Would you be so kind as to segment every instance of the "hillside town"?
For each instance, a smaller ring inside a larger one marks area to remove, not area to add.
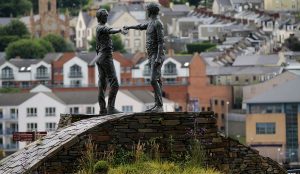
[[[203,1],[181,0],[156,0],[160,5],[160,18],[164,28],[165,52],[166,58],[162,65],[162,73],[164,112],[198,112],[213,111],[219,132],[259,151],[261,155],[271,158],[279,163],[299,166],[300,120],[300,94],[298,90],[300,85],[300,0],[207,0]],[[151,0],[96,0],[80,5],[77,9],[64,7],[60,0],[39,0],[27,13],[17,15],[13,14],[6,16],[0,12],[0,91],[0,148],[3,152],[3,157],[9,155],[26,146],[28,142],[17,142],[13,140],[13,132],[45,131],[49,133],[56,130],[61,114],[99,114],[98,97],[98,72],[96,61],[95,39],[98,22],[95,16],[98,8],[107,8],[109,12],[107,26],[118,28],[145,23],[147,19],[144,6]],[[115,108],[126,113],[142,112],[154,106],[153,91],[150,81],[150,70],[146,49],[146,31],[130,30],[127,35],[118,34],[113,39],[114,48],[113,59],[120,87]]]

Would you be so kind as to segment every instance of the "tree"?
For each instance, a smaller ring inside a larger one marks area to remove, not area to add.
[[[11,16],[16,17],[24,15],[29,13],[31,8],[32,8],[32,3],[28,0],[0,0],[0,17],[9,17]]]
[[[0,51],[4,51],[5,49],[9,44],[10,43],[18,40],[22,38],[26,38],[29,37],[29,32],[25,24],[18,20],[12,20],[8,25],[4,26],[0,26]]]
[[[54,49],[51,43],[48,41],[44,39],[37,39],[37,43],[38,41],[39,43],[45,50],[45,52],[49,53],[50,52],[54,52]]]
[[[26,59],[37,58],[43,58],[44,56],[47,52],[47,48],[43,46],[39,40],[31,39],[24,39],[14,42],[10,43],[5,50],[7,59],[15,58],[15,57],[19,56]]]
[[[6,34],[6,35],[15,36],[23,37],[24,36],[29,35],[29,32],[25,24],[22,22],[18,20],[12,20],[9,24],[3,27],[3,29]]]
[[[43,38],[45,40],[51,43],[53,47],[55,52],[63,52],[67,50],[67,44],[64,38],[61,36],[54,34],[49,34]]]
[[[114,51],[120,51],[122,53],[126,52],[125,47],[121,39],[121,36],[118,34],[114,34],[116,35],[112,35],[112,37],[113,47]]]
[[[285,40],[284,45],[286,47],[292,51],[300,51],[300,43],[299,39],[295,36],[294,35],[290,35],[290,36],[289,38]]]
[[[191,6],[195,6],[197,8],[199,6],[200,2],[200,0],[188,0],[188,1]],[[207,0],[205,0],[205,1],[206,1]]]
[[[120,35],[116,34],[118,35],[112,35],[111,38],[112,36],[113,48],[114,50],[112,51],[119,51],[123,53],[126,52],[125,47],[121,39]],[[96,39],[94,36],[91,41],[89,43],[90,47],[89,51],[95,51],[96,49]]]

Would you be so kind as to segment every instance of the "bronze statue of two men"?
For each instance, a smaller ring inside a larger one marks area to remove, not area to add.
[[[98,98],[100,107],[100,115],[112,114],[121,113],[115,107],[115,101],[119,86],[114,65],[113,64],[112,54],[113,48],[112,42],[110,34],[114,34],[119,33],[126,34],[129,29],[146,30],[146,46],[149,62],[151,73],[151,84],[153,88],[155,96],[155,105],[151,108],[145,111],[148,112],[163,112],[162,89],[161,73],[161,69],[163,62],[165,58],[164,47],[164,34],[162,22],[159,19],[159,6],[155,3],[151,3],[146,6],[148,19],[150,20],[147,23],[134,26],[124,26],[123,29],[116,29],[110,28],[105,25],[107,21],[108,13],[105,9],[99,9],[96,14],[99,23],[96,30],[96,50],[98,58],[97,62],[99,74],[99,94]],[[107,79],[110,84],[110,90],[108,98],[108,105],[106,108],[105,96],[105,92],[107,85]]]

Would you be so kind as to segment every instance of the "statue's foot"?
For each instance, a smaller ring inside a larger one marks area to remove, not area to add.
[[[113,114],[117,114],[122,113],[122,112],[114,108],[110,108],[109,110],[108,108],[107,114],[109,115]]]
[[[156,106],[155,104],[153,107],[145,111],[146,112],[151,112],[151,110],[153,110]]]
[[[107,115],[107,109],[101,109],[99,113],[100,117],[101,116]]]
[[[155,112],[153,113],[158,112],[163,112],[163,110],[162,106],[157,106],[155,105],[154,107],[150,109],[145,111],[146,112]]]

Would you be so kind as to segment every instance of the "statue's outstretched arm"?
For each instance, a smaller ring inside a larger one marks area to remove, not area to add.
[[[142,30],[146,30],[148,26],[148,23],[144,23],[146,24],[141,24],[133,26],[124,26],[123,29],[126,30],[131,29]]]

